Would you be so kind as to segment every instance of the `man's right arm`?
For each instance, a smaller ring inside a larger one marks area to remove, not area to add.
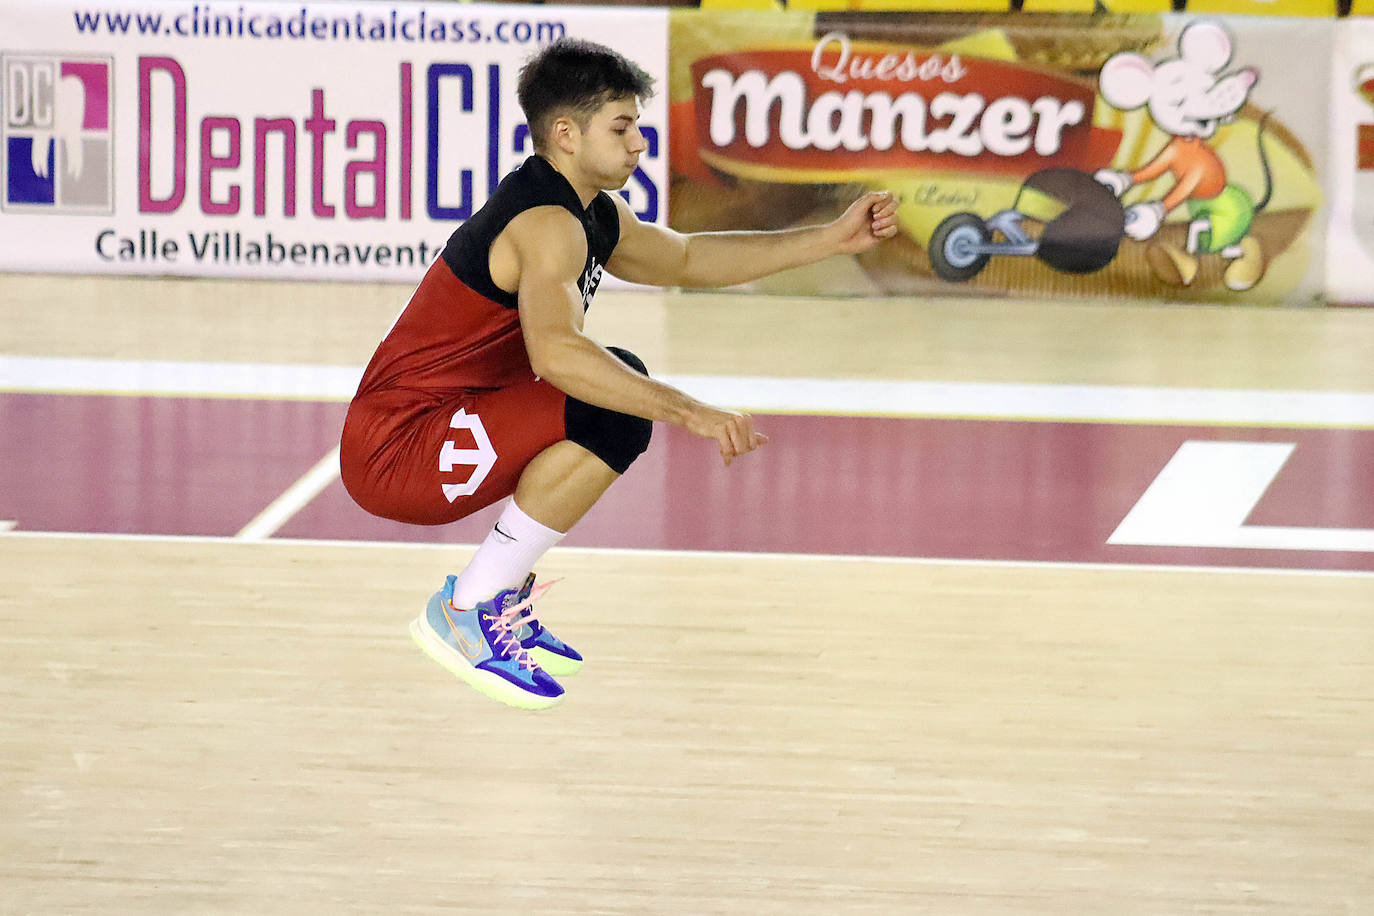
[[[583,302],[577,283],[586,260],[586,240],[581,226],[571,214],[561,208],[539,207],[520,214],[506,229],[518,267],[517,294],[522,331],[532,368],[537,375],[578,400],[618,412],[683,426],[693,433],[716,440],[726,464],[767,440],[753,430],[750,416],[705,405],[677,389],[636,372],[582,333]]]

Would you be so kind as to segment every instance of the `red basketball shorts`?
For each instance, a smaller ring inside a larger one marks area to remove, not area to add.
[[[342,481],[353,500],[371,514],[409,524],[436,525],[456,521],[514,492],[522,471],[537,454],[565,437],[565,393],[546,382],[533,378],[509,387],[447,395],[411,390],[384,390],[356,398],[348,411],[341,440]]]

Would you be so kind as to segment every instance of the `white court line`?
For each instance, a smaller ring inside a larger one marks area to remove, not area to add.
[[[1374,428],[1374,393],[1088,385],[859,380],[668,374],[660,378],[709,403],[720,403],[755,412],[859,416],[893,416],[1258,426]],[[355,391],[361,375],[361,367],[117,360],[0,356],[0,391],[23,392],[139,394],[175,396],[247,397],[347,401]]]
[[[0,532],[4,532],[13,531],[17,526],[17,520],[0,520]]]
[[[293,484],[234,536],[238,540],[260,540],[269,538],[294,515],[316,497],[340,475],[339,458],[340,450],[337,446]]]
[[[308,400],[348,400],[356,390],[363,367],[320,366],[281,364],[0,356],[0,390],[22,392],[137,394],[177,396],[274,397]]]
[[[1213,566],[1065,561],[1002,560],[874,555],[744,552],[646,548],[573,547],[559,545],[550,553],[565,554],[710,559],[729,561],[753,559],[775,561],[870,563],[900,565],[1103,571],[1145,571],[1155,573],[1252,574],[1374,579],[1374,571],[1281,567]],[[475,551],[477,544],[329,539],[268,539],[253,541],[223,536],[31,531],[16,530],[0,534],[0,539],[47,539],[106,540],[159,543],[231,544],[466,552]]]
[[[1107,540],[1108,544],[1151,546],[1374,552],[1374,530],[1349,528],[1248,525],[1247,520],[1295,450],[1294,443],[1187,441],[1178,449]]]
[[[668,380],[708,403],[735,404],[754,412],[1038,420],[1247,425],[1374,427],[1374,394],[1346,392],[1285,391],[1011,383],[922,382],[686,376]]]

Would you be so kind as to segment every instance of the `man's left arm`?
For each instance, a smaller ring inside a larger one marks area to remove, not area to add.
[[[870,192],[854,201],[838,219],[826,224],[779,231],[744,231],[683,234],[639,220],[619,195],[612,195],[620,214],[621,236],[606,269],[623,280],[649,285],[706,288],[727,286],[758,279],[785,269],[813,263],[833,255],[860,253],[897,233],[896,202],[890,191]]]

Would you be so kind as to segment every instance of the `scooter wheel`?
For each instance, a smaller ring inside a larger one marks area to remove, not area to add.
[[[985,267],[991,255],[981,249],[990,241],[991,236],[982,218],[972,213],[962,212],[951,215],[939,223],[931,236],[928,247],[929,259],[936,274],[946,281],[963,282],[972,279]]]

